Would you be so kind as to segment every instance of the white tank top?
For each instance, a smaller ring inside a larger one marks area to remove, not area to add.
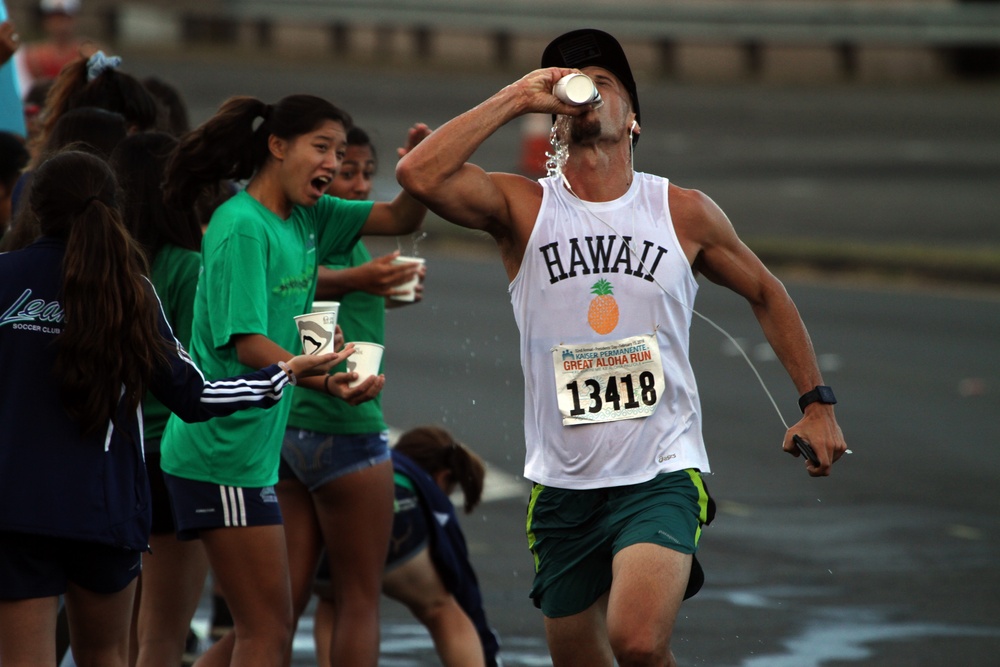
[[[691,314],[698,286],[676,235],[669,212],[667,179],[636,172],[631,187],[620,199],[607,202],[584,202],[566,190],[559,178],[542,178],[542,203],[518,273],[508,288],[520,335],[520,349],[525,382],[525,478],[544,485],[572,489],[587,489],[647,482],[659,473],[691,468],[710,472],[701,429],[701,410],[695,379],[688,357]]]

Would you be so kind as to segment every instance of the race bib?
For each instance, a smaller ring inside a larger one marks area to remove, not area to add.
[[[665,384],[659,349],[654,335],[643,335],[621,340],[577,345],[559,345],[552,349],[556,383],[557,401],[564,425],[588,424],[646,417],[654,413]]]

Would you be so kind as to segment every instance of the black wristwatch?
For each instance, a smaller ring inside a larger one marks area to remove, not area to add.
[[[804,413],[806,407],[811,404],[817,402],[828,404],[836,404],[837,400],[830,386],[820,385],[805,393],[798,399],[798,403],[801,410]]]

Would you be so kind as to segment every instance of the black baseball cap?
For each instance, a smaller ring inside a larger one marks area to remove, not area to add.
[[[579,69],[589,66],[599,66],[613,73],[625,87],[630,97],[636,118],[641,125],[639,104],[636,85],[628,60],[619,42],[608,33],[595,29],[580,29],[563,34],[555,39],[544,49],[541,60],[541,67],[563,67]]]

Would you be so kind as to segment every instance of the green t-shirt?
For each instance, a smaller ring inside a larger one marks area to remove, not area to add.
[[[309,311],[315,288],[318,259],[351,249],[371,209],[372,202],[346,201],[324,195],[314,207],[294,207],[289,218],[284,221],[244,191],[222,204],[213,215],[202,245],[202,269],[196,294],[190,356],[209,380],[228,377],[254,370],[240,363],[231,337],[243,334],[263,334],[289,352],[300,353],[301,347],[293,317]],[[172,415],[163,436],[161,467],[168,473],[185,478],[231,486],[258,487],[276,484],[281,445],[291,402],[286,400],[267,410],[249,410],[197,424],[187,424]]]
[[[288,426],[327,434],[348,435],[383,432],[388,428],[384,422],[381,406],[381,394],[372,400],[354,407],[339,399],[312,391],[297,391],[294,395]],[[385,318],[385,298],[362,291],[352,291],[341,297],[337,320],[343,332],[346,342],[369,342],[384,344]],[[360,240],[351,252],[323,259],[324,265],[335,270],[359,266],[371,260],[371,256]],[[346,363],[333,372],[345,372]]]
[[[197,252],[168,244],[163,246],[157,254],[151,266],[150,277],[160,299],[164,313],[177,339],[186,349],[190,344],[194,301],[201,259]],[[144,435],[145,443],[155,445],[162,434],[171,412],[148,391],[143,401]]]

